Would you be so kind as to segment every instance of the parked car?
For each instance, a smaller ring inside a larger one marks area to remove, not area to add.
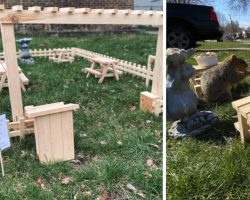
[[[167,3],[167,47],[174,47],[186,49],[196,46],[196,41],[203,40],[220,40],[224,32],[219,29],[219,24],[216,13],[213,7],[209,6],[188,4],[176,3]]]

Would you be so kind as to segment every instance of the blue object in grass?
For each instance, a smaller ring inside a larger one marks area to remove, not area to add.
[[[34,60],[31,55],[29,51],[29,44],[28,46],[29,42],[33,39],[31,38],[23,38],[18,40],[17,41],[17,42],[20,46],[21,51],[20,58],[21,62],[27,64],[34,64]]]

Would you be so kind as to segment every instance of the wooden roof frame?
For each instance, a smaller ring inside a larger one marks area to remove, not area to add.
[[[23,6],[20,5],[14,6],[10,9],[5,9],[4,5],[0,4],[0,20],[4,54],[4,56],[7,68],[7,74],[9,86],[9,91],[13,121],[17,121],[24,116],[21,90],[18,71],[18,59],[16,53],[16,46],[14,30],[14,24],[77,24],[120,25],[155,25],[159,26],[158,38],[156,50],[156,57],[154,70],[154,74],[151,92],[162,98],[163,94],[163,20],[163,12],[159,11],[124,10],[110,9],[100,9],[78,8],[68,7],[70,8],[47,7],[42,10],[41,7],[36,6],[27,8],[29,10],[23,10]]]

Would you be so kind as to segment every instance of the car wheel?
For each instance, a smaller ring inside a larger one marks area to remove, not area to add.
[[[188,49],[194,47],[195,47],[195,41],[193,36],[191,32],[187,29],[183,27],[179,27],[177,28],[170,28],[170,30],[167,35],[167,47],[177,48],[184,49]]]

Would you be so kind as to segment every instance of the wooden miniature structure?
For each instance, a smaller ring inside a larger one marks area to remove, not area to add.
[[[237,100],[233,102],[232,103],[233,108],[237,111],[238,122],[234,123],[236,130],[240,132],[241,141],[244,142],[250,139],[250,131],[249,133],[250,125],[250,97],[245,97],[247,98],[244,98]]]
[[[25,107],[25,116],[34,120],[34,129],[36,144],[36,149],[39,160],[44,163],[57,161],[68,160],[74,159],[74,151],[73,116],[72,111],[79,108],[79,104],[70,104],[66,105],[62,102],[58,103],[50,104],[39,106],[29,106]]]
[[[67,119],[69,122],[66,128],[72,133],[72,128],[73,124],[72,117],[72,109],[77,107],[71,107],[56,105],[59,107],[67,107],[66,111],[60,108],[59,110],[67,113],[60,114],[56,110],[58,109],[46,105],[41,107],[26,107],[25,110],[26,116],[24,113],[18,67],[15,38],[14,31],[14,25],[18,23],[23,24],[95,24],[102,25],[106,24],[115,25],[150,25],[159,26],[158,38],[156,50],[156,56],[154,70],[152,76],[152,86],[151,93],[158,96],[161,99],[163,95],[163,86],[162,82],[163,78],[163,71],[162,67],[163,63],[163,12],[155,11],[135,11],[127,10],[105,9],[73,8],[65,8],[49,7],[42,10],[41,7],[36,6],[27,8],[29,9],[24,11],[22,6],[13,6],[12,9],[5,9],[4,5],[0,5],[0,20],[4,54],[4,61],[6,65],[6,72],[9,85],[9,90],[13,122],[9,123],[11,129],[10,136],[19,136],[23,138],[25,134],[34,131],[37,136],[36,139],[38,155],[41,160],[46,162],[48,160],[61,158],[58,153],[57,155],[58,149],[52,151],[50,144],[57,144],[55,140],[59,139],[53,136],[50,139],[49,132],[54,133],[56,128],[60,128],[58,124],[52,127],[46,127],[44,121],[49,122],[48,116],[59,122],[59,115],[63,118]],[[123,68],[131,72],[130,64],[125,62],[118,67],[119,70]],[[73,153],[71,148],[69,155],[63,154],[63,158],[71,159],[73,154]],[[45,138],[41,132],[45,132],[47,143],[44,142]],[[140,69],[140,72],[135,71],[134,73],[141,74],[143,70]],[[76,51],[74,48],[74,52],[81,54],[83,51]],[[53,52],[48,52],[49,56],[53,55]],[[65,148],[60,145],[61,151]],[[64,134],[63,130],[60,129],[62,134]],[[27,118],[27,116],[35,118]],[[51,154],[47,153],[51,150]],[[42,141],[40,141],[40,134]],[[72,141],[70,145],[73,145]]]
[[[0,62],[0,94],[1,92],[4,87],[8,87],[8,81],[6,71],[6,64],[4,62]],[[25,76],[20,67],[18,67],[19,76],[21,89],[26,92],[25,85],[28,85],[29,81],[27,77]]]
[[[91,67],[89,68],[85,68],[85,73],[87,73],[87,77],[89,77],[90,74],[93,74],[100,78],[99,79],[98,83],[102,83],[105,77],[115,77],[115,78],[118,82],[119,78],[119,74],[123,73],[117,69],[118,61],[106,58],[98,57],[93,57],[95,58],[90,58],[90,60],[92,63]],[[101,67],[100,69],[96,69],[97,65],[100,65]],[[112,73],[107,73],[110,72]]]
[[[52,56],[49,57],[49,60],[57,63],[67,62],[71,62],[70,63],[74,61],[74,56],[73,58],[70,54],[70,51],[66,49],[60,49],[58,50],[54,50]]]
[[[140,108],[142,111],[146,111],[152,113],[154,113],[157,117],[162,111],[163,102],[158,96],[146,91],[147,92],[141,92],[140,97]]]

